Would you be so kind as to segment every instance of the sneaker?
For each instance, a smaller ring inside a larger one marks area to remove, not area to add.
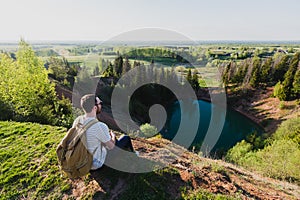
[[[139,157],[139,152],[137,151],[135,151],[136,156]]]

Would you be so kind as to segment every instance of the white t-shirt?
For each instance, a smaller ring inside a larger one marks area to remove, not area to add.
[[[107,150],[104,145],[100,144],[102,143],[100,142],[105,143],[111,140],[111,136],[110,136],[108,127],[105,123],[101,122],[98,122],[94,124],[86,131],[87,143],[87,147],[90,153],[96,152],[93,155],[93,162],[91,170],[92,169],[97,169],[101,167],[104,163],[107,154]],[[85,125],[90,121],[96,118],[90,117],[86,118],[83,116],[78,116],[73,123],[73,127],[79,122]]]

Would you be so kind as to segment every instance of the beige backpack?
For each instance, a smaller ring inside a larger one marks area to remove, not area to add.
[[[56,152],[61,169],[64,171],[69,178],[78,178],[87,174],[90,170],[92,165],[93,159],[93,155],[87,150],[86,133],[87,129],[91,127],[94,124],[99,120],[95,119],[87,123],[84,127],[80,122],[76,126],[69,129],[65,137],[61,141],[56,150]]]

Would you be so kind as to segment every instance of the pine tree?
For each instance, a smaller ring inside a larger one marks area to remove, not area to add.
[[[227,64],[229,65],[225,66],[225,68],[222,74],[222,81],[225,87],[227,87],[228,81],[229,83],[229,79],[228,76],[229,78],[229,73],[231,66],[231,64]]]
[[[165,68],[163,67],[161,68],[159,68],[160,73],[159,74],[159,83],[163,83],[166,82],[166,84],[168,80],[167,79],[165,72]]]
[[[243,81],[247,71],[247,67],[246,62],[242,62],[244,63],[241,63],[237,70],[237,71],[234,76],[232,80],[233,84],[234,83],[240,84],[244,82]]]
[[[270,59],[269,57],[263,65],[262,64],[261,71],[261,82],[263,83],[267,83],[271,81],[273,75],[272,74],[272,64],[273,60],[271,56]]]
[[[131,66],[129,62],[128,57],[127,58],[126,56],[125,61],[123,64],[123,72],[122,73],[123,75],[128,72],[131,68]]]
[[[245,76],[243,82],[243,87],[247,87],[248,86],[252,76],[253,67],[253,63],[251,59],[246,59],[245,64],[246,62],[246,68],[245,66],[246,71]]]
[[[105,61],[105,60],[101,58],[100,57],[98,64],[99,69],[99,73],[102,73],[105,68],[106,70]]]
[[[288,64],[289,57],[288,55],[284,55],[280,60],[279,63],[278,63],[274,66],[273,79],[274,82],[283,81],[284,79],[284,75],[287,71],[289,67]]]
[[[93,74],[94,76],[98,76],[100,73],[99,67],[97,63],[94,69]]]
[[[114,64],[114,70],[117,77],[120,77],[123,71],[123,60],[122,56],[119,56],[115,59]]]
[[[192,86],[195,91],[198,91],[199,87],[198,77],[197,72],[195,69],[192,77],[192,81],[190,82],[192,82]]]
[[[260,82],[261,82],[260,75],[260,59],[258,57],[254,57],[256,58],[253,58],[253,63],[252,74],[250,80],[250,85],[255,88],[258,87]]]
[[[292,96],[292,91],[294,79],[294,77],[298,67],[300,53],[296,53],[293,57],[289,66],[289,68],[285,75],[284,76],[284,80],[282,84],[283,86],[284,99],[282,100],[289,100],[291,99],[293,95]]]
[[[192,84],[192,76],[191,69],[188,69],[187,78],[186,78],[189,83]]]
[[[299,65],[296,73],[295,73],[293,85],[293,92],[296,98],[300,98],[300,69]]]

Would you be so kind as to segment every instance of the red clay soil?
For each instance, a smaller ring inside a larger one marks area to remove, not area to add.
[[[267,133],[272,133],[276,130],[278,126],[282,121],[293,117],[300,116],[300,105],[297,105],[296,101],[290,101],[280,102],[279,98],[272,97],[273,91],[273,87],[268,87],[265,89],[260,89],[252,90],[248,96],[244,97],[240,97],[236,101],[231,103],[232,108],[251,119],[253,121],[260,125],[264,128]],[[228,96],[230,100],[234,95],[229,92]],[[280,104],[284,105],[280,108]]]

